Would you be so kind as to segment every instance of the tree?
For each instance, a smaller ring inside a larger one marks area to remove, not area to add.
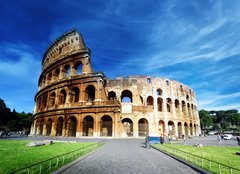
[[[205,110],[201,110],[199,111],[200,121],[202,129],[205,129],[213,124],[213,122],[212,118],[209,113],[209,112]]]

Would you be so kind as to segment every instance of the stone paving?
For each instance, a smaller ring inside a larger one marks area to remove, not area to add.
[[[159,174],[163,173],[176,174],[181,174],[192,173],[190,174],[198,173],[193,169],[154,149],[146,149],[144,143],[143,145],[143,140],[135,139],[111,139],[113,140],[108,140],[106,145],[100,149],[79,161],[74,165],[68,168],[64,171],[59,170],[54,173],[75,174],[83,173],[86,174],[140,174]]]

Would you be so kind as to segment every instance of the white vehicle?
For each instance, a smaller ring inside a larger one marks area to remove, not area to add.
[[[229,140],[233,139],[233,135],[231,134],[224,134],[224,140]]]

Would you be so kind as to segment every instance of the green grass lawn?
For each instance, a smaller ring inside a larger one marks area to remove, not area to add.
[[[23,168],[24,167],[43,161],[56,156],[82,148],[89,145],[94,143],[54,143],[51,145],[45,146],[29,147],[25,145],[31,141],[15,140],[0,140],[0,174],[6,173]]]
[[[186,159],[191,162],[201,167],[203,164],[203,169],[204,168],[208,170],[210,169],[209,165],[211,165],[211,167],[216,168],[216,171],[218,171],[218,165],[213,166],[215,165],[212,163],[210,164],[208,160],[204,160],[202,165],[202,161],[196,158],[176,152],[170,150],[168,147],[177,149],[208,159],[236,168],[240,169],[240,156],[236,155],[236,152],[240,152],[240,147],[234,146],[236,147],[220,146],[212,146],[196,147],[188,145],[174,144],[168,144],[162,145],[156,144],[154,146],[166,152],[174,154],[176,156]],[[227,173],[229,172],[229,168],[224,171],[228,171]]]

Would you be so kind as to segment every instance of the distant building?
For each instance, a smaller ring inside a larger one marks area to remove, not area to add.
[[[197,135],[201,132],[196,100],[196,96],[193,90],[187,86],[177,81],[157,77],[141,76],[129,76],[128,78],[118,77],[112,80],[108,79],[102,72],[93,72],[91,61],[91,54],[90,49],[86,47],[82,36],[78,31],[72,30],[62,35],[52,43],[43,56],[42,65],[42,71],[38,81],[39,89],[35,97],[34,119],[31,130],[31,135],[62,136],[70,136],[83,137],[87,136],[96,137],[138,137],[145,136],[146,131],[153,136],[160,136],[160,134],[171,135],[176,137]]]

